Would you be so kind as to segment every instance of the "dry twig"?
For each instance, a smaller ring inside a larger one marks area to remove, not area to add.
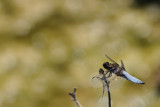
[[[108,81],[106,82],[107,86],[108,97],[108,101],[109,107],[111,107],[111,97],[109,85],[111,83]]]
[[[76,94],[76,90],[78,89],[74,88],[74,92],[73,93],[69,93],[69,94],[73,99],[73,100],[77,105],[78,107],[82,107],[78,100],[77,101]]]
[[[104,96],[104,91],[105,85],[107,87],[108,97],[108,103],[109,107],[111,107],[111,95],[109,85],[110,83],[111,82],[106,79],[112,76],[111,75],[110,73],[106,78],[106,76],[107,72],[106,74],[102,68],[100,68],[99,70],[99,74],[103,77],[98,76],[94,76],[92,79],[97,78],[103,81],[104,81],[103,88],[103,94]]]

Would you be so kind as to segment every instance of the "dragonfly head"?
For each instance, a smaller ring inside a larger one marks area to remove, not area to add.
[[[103,62],[103,67],[108,70],[110,70],[112,68],[110,63],[109,62],[105,62],[104,64]]]

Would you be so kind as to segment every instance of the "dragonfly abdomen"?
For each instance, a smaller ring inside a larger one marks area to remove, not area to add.
[[[131,81],[135,83],[142,84],[146,84],[144,82],[132,76],[125,71],[123,71],[123,77],[126,78],[126,79]]]

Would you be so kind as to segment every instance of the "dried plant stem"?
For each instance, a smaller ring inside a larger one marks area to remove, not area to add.
[[[74,92],[73,93],[69,93],[69,94],[73,99],[73,100],[77,105],[78,107],[82,107],[79,101],[77,100],[76,95],[76,90],[78,89],[74,88]]]
[[[110,83],[104,75],[104,80],[106,84],[107,88],[108,96],[108,101],[109,107],[111,107],[111,97],[109,85]]]
[[[109,107],[111,107],[111,97],[109,85],[109,81],[107,84],[108,97],[108,101]]]

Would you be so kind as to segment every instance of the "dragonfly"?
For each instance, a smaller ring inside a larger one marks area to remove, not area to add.
[[[134,83],[141,84],[146,84],[144,82],[137,78],[133,76],[128,73],[127,72],[124,65],[123,61],[121,59],[121,66],[109,57],[106,55],[105,55],[112,63],[107,62],[103,63],[103,67],[107,70],[105,74],[105,76],[108,72],[109,74],[107,78],[111,77],[112,75],[113,72],[116,76],[119,76],[130,81]]]
[[[112,81],[116,81],[113,79],[109,79],[112,78],[112,74],[114,74],[114,78],[118,80],[118,83],[120,83],[119,79],[120,80],[125,80],[125,79],[130,81],[134,83],[141,84],[145,84],[144,82],[137,78],[133,76],[128,73],[127,72],[124,65],[123,61],[121,59],[121,65],[120,65],[112,59],[106,55],[105,56],[113,63],[105,62],[104,61],[103,66],[105,69],[104,71],[103,68],[100,68],[99,70],[99,74],[98,76],[94,76],[92,79],[92,80],[96,78],[96,79],[101,80],[101,81],[103,84],[103,96],[106,89],[107,83],[107,82],[111,83],[112,88],[113,87],[112,83],[116,83]],[[116,86],[118,85],[120,84],[116,84]]]

